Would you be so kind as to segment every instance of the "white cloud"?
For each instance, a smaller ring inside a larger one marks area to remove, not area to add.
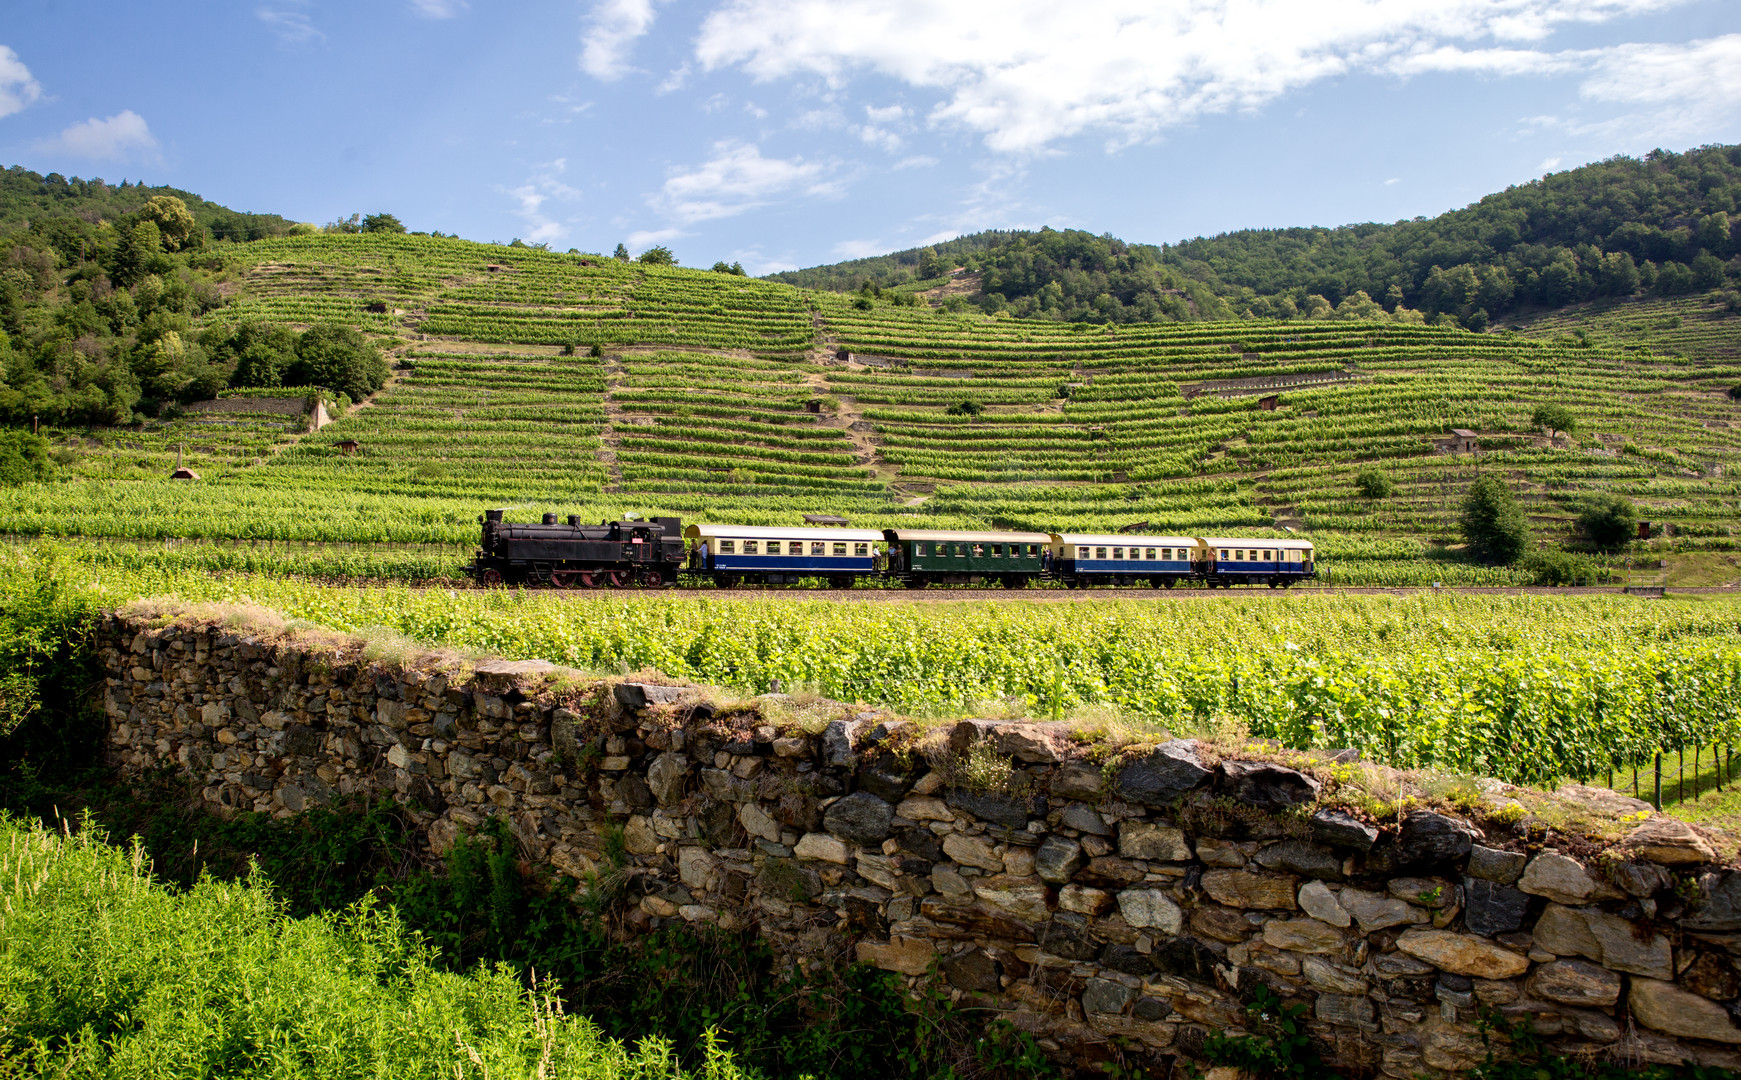
[[[654,246],[659,245],[686,235],[684,231],[678,228],[672,227],[658,230],[639,231],[630,233],[627,239],[627,245],[638,253]]]
[[[264,23],[286,44],[303,44],[316,40],[325,41],[325,34],[314,26],[308,13],[293,9],[260,7],[256,9],[256,15]]]
[[[42,91],[41,86],[15,52],[8,46],[0,45],[0,118],[19,112],[40,98]]]
[[[903,119],[907,114],[907,110],[903,105],[896,105],[882,107],[866,106],[865,111],[868,119],[875,124],[891,123]]]
[[[631,71],[629,57],[635,42],[649,31],[655,19],[653,0],[598,0],[588,20],[589,27],[582,39],[583,47],[580,62],[581,69],[603,81],[616,81]]]
[[[915,155],[904,158],[891,167],[896,170],[931,167],[938,165],[941,161],[934,157],[926,155]]]
[[[94,118],[69,126],[56,137],[38,142],[36,146],[39,151],[102,160],[122,160],[132,158],[154,159],[159,145],[142,117],[130,110],[100,120]]]
[[[686,224],[733,216],[768,203],[776,197],[829,195],[838,191],[838,186],[826,178],[832,166],[819,162],[808,162],[798,156],[790,159],[764,158],[756,145],[726,139],[713,145],[713,158],[691,170],[672,175],[649,203],[675,221]]]
[[[467,0],[409,0],[410,5],[415,12],[424,17],[435,19],[446,19],[454,17],[469,7]]]
[[[1393,177],[1394,178],[1389,178],[1384,181],[1384,186],[1390,186],[1398,184],[1401,182],[1401,178]]]
[[[579,190],[565,183],[561,178],[566,169],[566,159],[559,158],[551,162],[535,166],[530,179],[517,187],[500,189],[519,204],[515,213],[530,226],[524,240],[533,243],[550,243],[567,236],[568,225],[544,213],[544,204],[553,199],[560,201],[577,201],[583,196]]]
[[[1562,159],[1556,156],[1544,159],[1538,166],[1538,170],[1544,173],[1550,172],[1559,166]]]
[[[836,243],[832,250],[833,254],[843,259],[855,259],[869,257],[885,253],[887,249],[880,240],[847,240]]]
[[[1627,44],[1600,51],[1591,73],[1579,89],[1586,100],[1630,106],[1638,110],[1614,121],[1635,137],[1647,135],[1659,145],[1709,138],[1713,132],[1733,132],[1741,116],[1741,34],[1730,35],[1682,44]]]
[[[903,144],[901,136],[888,130],[866,125],[857,129],[859,136],[866,144],[880,148],[889,153],[893,153],[899,150]]]
[[[1065,6],[1049,0],[1008,0],[992,20],[976,5],[938,4],[925,0],[727,0],[703,21],[695,57],[705,68],[739,67],[758,80],[814,76],[835,87],[861,72],[883,75],[939,95],[928,119],[976,131],[997,152],[1034,153],[1061,139],[1095,131],[1117,146],[1153,138],[1167,128],[1230,110],[1252,109],[1313,82],[1362,70],[1403,75],[1436,69],[1511,74],[1561,69],[1576,59],[1514,46],[1542,39],[1557,28],[1674,7],[1688,0],[1234,0],[1085,0]]]

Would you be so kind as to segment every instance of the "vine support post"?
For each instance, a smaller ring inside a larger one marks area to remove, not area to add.
[[[1659,749],[1654,756],[1654,779],[1653,804],[1656,810],[1660,811],[1662,807],[1662,754]]]

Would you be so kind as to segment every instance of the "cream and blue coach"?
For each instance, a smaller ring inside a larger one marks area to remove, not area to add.
[[[1199,557],[1199,541],[1190,537],[1136,535],[1051,534],[1053,575],[1069,587],[1112,585],[1127,586],[1147,581],[1152,586],[1170,588],[1193,577]]]
[[[690,569],[711,576],[720,587],[734,587],[741,584],[792,584],[807,578],[826,578],[834,587],[849,588],[859,577],[878,573],[882,532],[867,529],[763,527],[719,524],[690,525],[683,531],[690,544]]]
[[[1315,577],[1314,546],[1308,541],[1297,539],[1198,538],[1197,543],[1204,553],[1202,573],[1210,587],[1227,587],[1235,585],[1267,585],[1272,588],[1287,587],[1295,582]]]

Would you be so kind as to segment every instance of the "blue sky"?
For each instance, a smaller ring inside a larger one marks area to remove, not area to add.
[[[903,248],[985,228],[1076,227],[1156,244],[1240,227],[1383,221],[1437,213],[1549,171],[1616,154],[1741,140],[1741,2],[1722,0],[1002,0],[996,3],[919,0],[517,0],[258,0],[74,4],[58,0],[6,0],[0,27],[0,162],[47,172],[174,184],[228,205],[316,222],[387,209],[415,228],[503,242],[515,237],[589,251],[667,243],[686,266],[736,259],[758,273]]]

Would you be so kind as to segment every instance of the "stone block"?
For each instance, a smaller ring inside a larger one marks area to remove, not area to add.
[[[1222,795],[1247,806],[1266,811],[1282,810],[1313,802],[1317,799],[1320,786],[1316,780],[1298,771],[1268,762],[1225,761],[1218,768],[1217,789]]]
[[[1081,999],[1084,1013],[1121,1014],[1130,1004],[1135,996],[1135,991],[1121,983],[1099,978],[1090,977],[1085,981]]]
[[[1480,834],[1465,821],[1428,811],[1415,811],[1405,817],[1399,831],[1396,848],[1399,866],[1426,868],[1457,864],[1467,857]]]
[[[1430,917],[1425,910],[1397,899],[1354,888],[1344,888],[1338,895],[1338,901],[1359,924],[1362,932],[1369,933],[1396,926],[1429,921]]]
[[[1621,843],[1621,849],[1628,856],[1664,866],[1694,866],[1717,861],[1717,853],[1711,843],[1686,823],[1672,818],[1655,816],[1637,826]]]
[[[1365,995],[1370,989],[1369,982],[1354,972],[1319,956],[1311,955],[1301,959],[1302,974],[1311,986],[1322,992],[1353,995]]]
[[[1396,941],[1398,949],[1441,970],[1463,975],[1491,979],[1508,979],[1523,974],[1530,965],[1525,956],[1472,935],[1457,934],[1448,931],[1409,929]]]
[[[942,847],[944,854],[953,861],[993,873],[1003,871],[1003,859],[983,837],[951,833],[943,839]]]
[[[779,843],[781,832],[780,824],[764,810],[758,802],[746,802],[740,808],[737,815],[739,822],[750,835],[775,843]]]
[[[679,687],[657,685],[644,683],[627,682],[616,684],[613,688],[613,696],[619,705],[626,709],[635,710],[644,709],[651,705],[673,703],[681,697],[683,690]]]
[[[1146,755],[1124,766],[1117,774],[1116,788],[1121,796],[1131,801],[1152,806],[1168,805],[1209,782],[1213,774],[1202,765],[1194,740],[1172,740],[1156,747]]]
[[[1058,905],[1061,910],[1078,913],[1091,917],[1098,917],[1111,910],[1115,902],[1112,894],[1102,890],[1071,884],[1063,887],[1059,892]]]
[[[983,949],[975,948],[943,960],[939,964],[939,970],[951,985],[966,991],[984,993],[997,993],[1001,988],[1001,968],[996,958]]]
[[[1228,869],[1207,870],[1202,876],[1201,883],[1205,892],[1218,902],[1229,907],[1249,909],[1295,910],[1298,879],[1290,874],[1258,873]]]
[[[1258,852],[1254,861],[1267,869],[1282,871],[1308,877],[1340,882],[1343,878],[1342,859],[1326,847],[1299,840],[1285,840],[1267,845]]]
[[[1667,981],[1648,978],[1634,978],[1631,983],[1628,1004],[1633,1017],[1644,1026],[1669,1035],[1730,1044],[1741,1044],[1741,1034],[1726,1008],[1701,996],[1688,992]]]
[[[1528,858],[1525,854],[1501,850],[1474,843],[1470,851],[1467,869],[1468,876],[1494,882],[1501,885],[1514,885],[1523,873]]]
[[[856,959],[861,963],[906,975],[924,975],[935,958],[935,948],[929,940],[921,938],[896,936],[887,941],[861,940],[855,946]]]
[[[688,766],[686,755],[672,752],[663,752],[656,757],[648,768],[647,781],[651,794],[660,806],[668,807],[674,805],[683,798]]]
[[[843,865],[848,862],[848,852],[846,844],[837,838],[826,833],[812,832],[804,835],[794,847],[794,856],[800,860],[821,861]]]
[[[1120,891],[1116,896],[1119,909],[1126,923],[1134,927],[1156,929],[1169,936],[1181,933],[1183,921],[1183,911],[1163,890],[1156,888],[1133,888]]]
[[[1599,887],[1581,862],[1551,851],[1543,852],[1530,861],[1517,885],[1523,892],[1546,897],[1561,904],[1578,905],[1590,901]]]
[[[1026,800],[1000,794],[971,792],[954,788],[945,795],[947,804],[982,820],[1014,829],[1025,828],[1028,818],[1028,808]]]
[[[1204,905],[1193,908],[1188,919],[1193,933],[1218,941],[1231,944],[1245,941],[1256,929],[1254,925],[1238,912],[1215,906]]]
[[[851,768],[856,764],[855,741],[862,726],[861,721],[840,719],[831,722],[825,727],[822,737],[823,760],[826,766]]]
[[[1345,944],[1344,935],[1338,929],[1313,919],[1277,919],[1265,923],[1263,929],[1263,940],[1269,947],[1297,952],[1321,954],[1339,952]]]
[[[1369,1030],[1376,1030],[1376,1008],[1371,1000],[1363,996],[1338,993],[1320,993],[1314,1005],[1314,1015],[1317,1020],[1334,1025],[1356,1027]]]
[[[1464,880],[1465,926],[1470,932],[1490,937],[1502,933],[1508,933],[1521,929],[1528,910],[1529,897],[1519,890],[1499,885],[1490,880],[1470,877]]]
[[[1127,820],[1121,823],[1118,830],[1118,851],[1120,856],[1132,859],[1173,862],[1191,860],[1192,851],[1181,830],[1168,826]]]
[[[1104,787],[1104,776],[1100,769],[1081,762],[1066,762],[1058,767],[1051,777],[1048,790],[1054,796],[1062,799],[1094,802],[1100,798]]]
[[[1528,990],[1535,996],[1558,1003],[1580,1007],[1605,1008],[1617,1004],[1621,986],[1620,976],[1600,966],[1579,960],[1557,960],[1537,967],[1528,980]]]
[[[895,809],[896,816],[915,822],[935,821],[950,822],[954,821],[954,814],[942,800],[934,797],[911,795],[899,802]]]
[[[1071,746],[1070,725],[1064,722],[1050,723],[1036,723],[1023,722],[997,725],[992,732],[994,744],[1000,753],[1011,756],[1022,762],[1038,764],[1055,764],[1065,759]]]
[[[1060,827],[1092,835],[1108,837],[1113,836],[1113,830],[1095,810],[1088,806],[1079,802],[1072,802],[1067,804],[1060,813],[1058,823]]]
[[[1323,882],[1314,880],[1302,886],[1297,896],[1299,907],[1315,919],[1335,927],[1346,928],[1351,925],[1352,919],[1348,912],[1342,907],[1337,898]]]
[[[889,803],[866,792],[857,792],[833,802],[824,813],[824,826],[827,831],[850,842],[866,845],[880,844],[891,832],[894,809]]]
[[[1041,843],[1035,853],[1035,872],[1044,880],[1054,884],[1064,884],[1083,866],[1085,861],[1081,846],[1077,841],[1056,835],[1049,835]]]
[[[1558,956],[1583,956],[1613,970],[1664,980],[1673,979],[1672,949],[1668,938],[1659,932],[1641,940],[1634,930],[1633,924],[1617,915],[1595,910],[1578,909],[1550,903],[1538,920],[1533,932],[1533,947]]]
[[[1314,812],[1310,820],[1313,841],[1332,847],[1351,849],[1363,855],[1371,849],[1379,834],[1376,828],[1342,811],[1329,809]]]
[[[1049,890],[1036,878],[1016,878],[1003,874],[996,875],[974,879],[969,883],[975,895],[984,903],[1007,912],[1026,922],[1032,923],[1044,920],[1048,913]]]

